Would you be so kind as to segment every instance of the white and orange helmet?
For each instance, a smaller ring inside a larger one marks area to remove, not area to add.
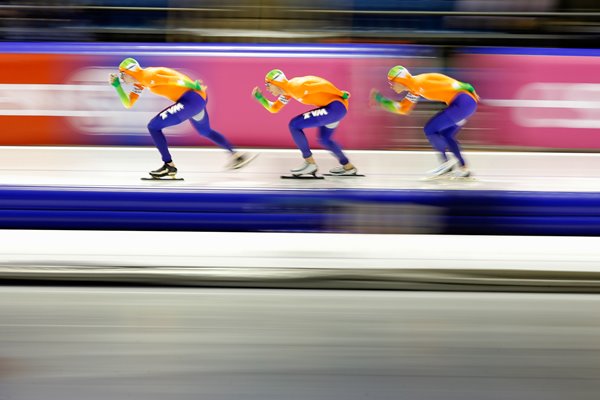
[[[412,76],[408,70],[402,66],[398,65],[391,68],[388,72],[387,77],[389,82],[396,82],[408,86],[407,84],[412,81]]]
[[[278,69],[274,69],[270,71],[269,71],[265,77],[265,83],[268,84],[273,84],[276,86],[281,87],[286,81],[287,83],[287,78],[283,72],[284,71],[282,71]]]
[[[123,73],[126,73],[131,74],[131,72],[135,72],[141,69],[141,67],[137,60],[133,58],[125,58],[119,65],[119,71]]]

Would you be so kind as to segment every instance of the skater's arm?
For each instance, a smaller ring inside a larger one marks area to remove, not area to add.
[[[371,98],[373,102],[377,104],[383,109],[389,112],[398,114],[407,115],[411,112],[414,106],[418,100],[418,97],[410,93],[405,96],[401,101],[396,101],[388,98],[382,95],[378,91],[374,90],[371,93]]]
[[[289,101],[289,97],[282,95],[274,102],[269,101],[261,92],[258,88],[254,88],[252,93],[254,98],[267,110],[272,113],[276,113],[280,111],[287,103]]]
[[[371,90],[371,102],[379,106],[383,109],[389,112],[394,113],[399,113],[399,102],[395,101],[384,96],[376,90]]]
[[[131,108],[138,99],[143,89],[143,86],[137,84],[137,83],[133,85],[133,89],[128,95],[124,90],[117,75],[112,73],[109,78],[109,82],[115,89],[123,106],[127,108]]]
[[[411,113],[414,107],[418,101],[420,97],[409,92],[399,103],[400,107],[399,112],[400,114],[407,115]]]
[[[138,100],[144,88],[143,86],[137,83],[133,83],[133,90],[129,93],[130,105],[131,107]]]

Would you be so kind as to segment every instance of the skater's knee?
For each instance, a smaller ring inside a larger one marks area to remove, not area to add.
[[[294,131],[298,129],[295,122],[293,121],[295,120],[291,120],[288,124],[288,129],[293,132]]]
[[[431,122],[428,122],[424,127],[423,129],[425,133],[426,136],[430,136],[434,135],[438,133],[437,130],[436,126]]]
[[[162,124],[157,119],[153,119],[148,123],[147,128],[151,133],[161,131],[162,127]]]
[[[196,127],[196,132],[197,130],[198,134],[202,136],[202,137],[209,138],[212,136],[211,133],[211,129],[207,129]]]
[[[319,136],[318,138],[318,142],[324,147],[327,148],[331,148],[334,143],[332,139],[331,141],[331,138],[323,136]]]
[[[294,118],[289,122],[288,127],[290,131],[295,131],[302,130],[303,127],[302,126],[299,119],[298,118]]]

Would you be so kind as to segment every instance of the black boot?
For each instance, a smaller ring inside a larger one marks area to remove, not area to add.
[[[150,171],[150,175],[157,178],[168,176],[173,177],[175,176],[177,172],[177,168],[173,166],[171,166],[166,163],[163,166],[156,170]]]

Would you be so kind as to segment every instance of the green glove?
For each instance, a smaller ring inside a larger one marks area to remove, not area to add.
[[[257,91],[253,93],[254,96],[263,107],[267,108],[269,107],[269,103],[268,101],[260,91]]]
[[[346,91],[342,91],[342,99],[348,99],[350,97],[350,93]]]
[[[120,87],[121,85],[120,80],[121,79],[117,78],[115,79],[111,82],[111,85],[116,88]]]
[[[258,100],[260,101],[260,100],[264,98],[264,96],[261,92],[257,91],[253,93],[254,97]]]
[[[377,91],[376,90],[373,94],[373,98],[384,110],[396,113],[397,111],[394,100],[389,99],[382,95]]]
[[[117,84],[118,85],[112,84],[115,88],[118,95],[122,103],[126,108],[130,108],[132,104],[129,97],[125,92],[118,81],[119,80],[116,80]]]

